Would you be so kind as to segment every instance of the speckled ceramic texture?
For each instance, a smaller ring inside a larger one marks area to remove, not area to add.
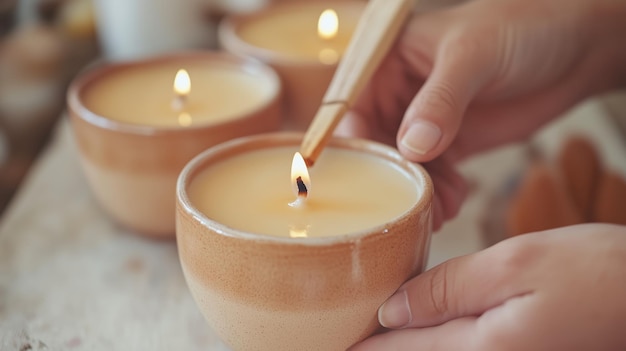
[[[273,131],[280,129],[281,103],[281,83],[275,72],[260,62],[230,55],[205,52],[193,52],[128,63],[102,65],[79,76],[72,84],[68,93],[68,107],[74,133],[83,167],[93,193],[103,208],[120,224],[140,234],[156,237],[173,237],[175,232],[175,198],[176,180],[179,173],[187,162],[204,150],[219,143],[242,136]],[[240,66],[243,71],[267,80],[272,88],[272,97],[258,109],[244,115],[218,123],[202,124],[185,128],[141,126],[117,121],[92,113],[81,101],[81,92],[91,84],[97,84],[97,80],[114,70],[126,69],[130,66],[157,63],[166,60],[209,60],[214,62],[222,61]]]
[[[341,351],[370,335],[378,328],[377,309],[404,282],[425,269],[431,232],[431,208],[433,189],[431,181],[424,169],[403,159],[394,149],[370,141],[341,139],[332,140],[333,146],[370,153],[394,162],[407,172],[422,192],[416,204],[395,220],[363,232],[333,237],[299,239],[258,235],[236,231],[211,220],[197,210],[189,200],[187,189],[196,174],[218,160],[254,149],[277,146],[292,146],[300,144],[301,134],[281,133],[239,139],[208,150],[189,163],[179,177],[177,192],[177,237],[180,259],[187,282],[196,301],[212,328],[236,351],[326,350]]]
[[[338,64],[324,64],[317,60],[292,59],[273,51],[252,45],[246,42],[238,36],[238,28],[244,23],[255,17],[263,16],[270,11],[282,11],[292,6],[298,6],[297,2],[293,3],[286,1],[279,4],[275,4],[264,9],[250,14],[231,16],[222,21],[218,29],[218,39],[221,47],[234,54],[253,57],[266,63],[276,70],[283,82],[285,94],[285,113],[283,125],[287,129],[304,131],[312,121],[333,76]],[[365,5],[363,1],[326,1],[313,2],[320,8],[320,12],[326,8],[342,8],[361,12]],[[311,5],[311,1],[306,3]]]

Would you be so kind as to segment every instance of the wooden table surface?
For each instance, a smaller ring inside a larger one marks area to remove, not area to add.
[[[175,242],[149,240],[132,234],[114,224],[99,208],[89,190],[78,163],[75,146],[65,119],[63,119],[51,144],[40,158],[0,223],[0,350],[18,350],[227,350],[210,330],[188,292],[177,257]],[[511,174],[520,169],[525,148],[518,145],[502,149],[474,159],[461,166],[463,172],[477,183],[476,189],[467,201],[458,218],[450,222],[433,238],[430,266],[452,257],[476,251],[483,247],[479,219],[484,211],[485,202]],[[549,152],[555,151],[562,137],[573,131],[588,135],[597,143],[607,164],[626,175],[626,159],[622,137],[616,130],[601,103],[592,100],[573,111],[565,118],[541,133],[533,142]]]

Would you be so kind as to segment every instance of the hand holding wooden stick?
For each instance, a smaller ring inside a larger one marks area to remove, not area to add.
[[[340,120],[357,98],[391,48],[411,11],[414,2],[410,0],[370,0],[362,16],[344,57],[340,63],[316,115],[308,129],[301,145],[301,153],[309,167],[313,165],[328,141]]]

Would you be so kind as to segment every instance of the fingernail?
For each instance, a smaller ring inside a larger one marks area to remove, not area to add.
[[[435,124],[425,121],[417,121],[411,125],[401,141],[402,146],[403,146],[412,152],[420,155],[424,155],[432,150],[438,143],[442,135],[441,129]]]
[[[409,324],[412,318],[406,290],[401,291],[396,293],[381,306],[378,311],[378,318],[381,325],[387,328],[401,328]]]

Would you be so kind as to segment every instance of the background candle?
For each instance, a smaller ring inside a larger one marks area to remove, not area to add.
[[[206,148],[235,137],[273,130],[279,128],[280,112],[280,82],[278,76],[269,68],[260,63],[230,56],[210,53],[188,53],[132,63],[107,65],[91,70],[74,81],[68,93],[69,110],[83,166],[92,189],[101,204],[118,222],[141,233],[159,236],[170,236],[174,234],[175,200],[175,184],[178,174],[186,162]],[[174,76],[179,68],[188,69],[191,76],[191,91],[182,111],[175,111],[171,105],[174,98],[173,85]]]
[[[305,207],[291,208],[287,204],[296,198],[291,189],[289,170],[293,153],[301,142],[301,134],[271,134],[243,138],[211,148],[189,163],[178,178],[177,242],[183,270],[193,296],[212,327],[235,351],[322,350],[343,350],[370,334],[379,327],[376,316],[377,308],[405,281],[424,269],[430,235],[432,188],[431,180],[422,168],[405,160],[394,149],[364,140],[335,139],[311,171],[311,189]]]
[[[288,128],[303,129],[310,123],[336,68],[337,63],[349,42],[364,6],[364,1],[329,2],[289,3],[276,4],[253,14],[229,17],[221,24],[218,32],[220,43],[226,50],[243,55],[249,55],[260,59],[274,67],[281,77],[285,86],[286,98],[286,124]],[[338,15],[338,32],[334,37],[326,39],[318,34],[318,22],[320,16],[325,9],[333,9]]]
[[[195,125],[220,122],[249,113],[265,103],[275,91],[274,82],[245,72],[238,63],[213,60],[209,62],[199,59],[164,60],[150,64],[129,66],[112,71],[94,83],[86,85],[82,97],[85,106],[94,113],[116,121],[141,125],[172,127],[180,126],[179,113],[189,114],[191,124]],[[191,79],[191,90],[179,112],[172,108],[172,100],[176,98],[172,88],[175,74],[180,68],[185,68]]]

